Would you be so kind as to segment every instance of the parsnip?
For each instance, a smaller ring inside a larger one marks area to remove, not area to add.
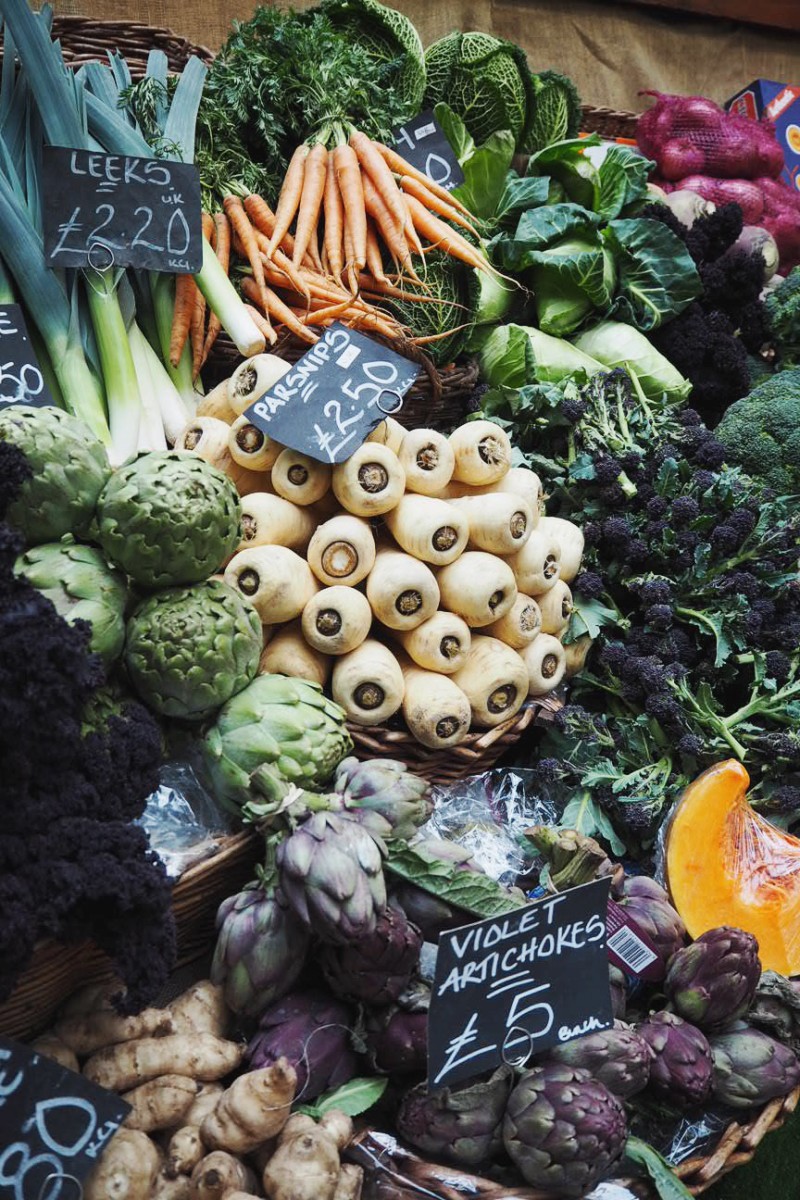
[[[534,519],[534,526],[538,525],[544,502],[542,483],[537,474],[527,467],[511,467],[503,477],[492,484],[480,486],[472,486],[452,480],[441,493],[442,498],[447,500],[463,497],[468,498],[492,494],[510,494],[518,496],[526,500],[530,506]]]
[[[391,548],[383,548],[378,551],[375,563],[366,581],[366,596],[375,617],[391,630],[412,630],[435,613],[439,605],[440,593],[435,576],[427,565],[413,556]]]
[[[70,998],[55,1023],[53,1032],[77,1055],[82,1057],[108,1046],[149,1036],[156,1036],[173,1032],[171,1013],[165,1009],[147,1008],[132,1016],[120,1015],[112,1006],[112,997],[122,990],[122,984],[115,983],[82,989]]]
[[[210,416],[224,421],[230,425],[236,418],[237,414],[230,405],[228,393],[228,380],[226,379],[217,385],[204,395],[198,398],[196,416]]]
[[[542,631],[542,615],[538,604],[535,599],[519,591],[512,606],[505,615],[485,628],[486,634],[496,638],[517,650],[527,645]]]
[[[449,440],[455,456],[455,463],[452,477],[455,481],[475,485],[491,484],[501,479],[509,470],[511,463],[511,445],[507,434],[497,425],[489,421],[478,420],[464,424],[453,431]]]
[[[536,598],[540,609],[542,622],[541,627],[543,633],[559,637],[567,630],[573,608],[571,588],[560,578],[550,590]]]
[[[251,470],[260,471],[271,470],[284,447],[266,434],[257,426],[251,422],[245,414],[240,414],[228,428],[228,449],[234,462]]]
[[[146,1134],[137,1130],[120,1129],[106,1146],[98,1163],[83,1184],[83,1200],[149,1200],[161,1165],[160,1156],[156,1146]]]
[[[539,596],[554,586],[560,576],[561,549],[559,544],[553,536],[537,527],[521,550],[506,560],[514,573],[519,590],[529,595]]]
[[[404,692],[403,675],[396,658],[388,648],[373,638],[367,638],[359,647],[335,660],[332,677],[332,697],[345,711],[349,720],[357,724],[367,726],[381,724],[400,709]]]
[[[396,639],[414,662],[422,668],[450,676],[464,664],[471,642],[470,630],[467,624],[455,614],[440,610],[413,630],[397,632]]]
[[[462,617],[471,628],[486,626],[499,619],[512,608],[517,596],[517,586],[512,569],[502,558],[480,551],[468,551],[453,563],[441,569],[437,575],[442,605],[445,609]]]
[[[191,1181],[188,1175],[170,1176],[162,1169],[157,1176],[153,1189],[150,1194],[152,1200],[191,1200],[192,1186]]]
[[[223,1078],[240,1064],[244,1055],[244,1046],[206,1033],[191,1037],[184,1035],[169,1035],[158,1038],[143,1038],[100,1050],[85,1062],[83,1073],[89,1080],[111,1091],[123,1091],[165,1074],[177,1074],[204,1081]]]
[[[386,515],[386,523],[391,533],[403,550],[429,564],[443,566],[454,562],[462,553],[466,547],[469,535],[469,525],[465,515],[444,501],[431,497],[406,493],[399,502],[395,509]]]
[[[297,677],[326,686],[332,668],[329,656],[308,644],[302,634],[301,622],[296,620],[276,630],[260,656],[258,674],[278,674]]]
[[[224,1151],[213,1151],[204,1157],[195,1167],[191,1176],[191,1200],[220,1200],[232,1191],[240,1191],[253,1194],[256,1190],[255,1176],[238,1158]]]
[[[495,638],[482,635],[473,635],[471,648],[465,665],[451,677],[467,696],[471,706],[473,724],[482,728],[491,728],[514,716],[519,711],[528,693],[529,681],[527,668],[519,653]]]
[[[224,998],[224,988],[204,978],[191,986],[168,1005],[168,1010],[171,1016],[173,1033],[186,1033],[192,1035],[200,1032],[213,1034],[218,1037],[225,1037],[232,1017]]]
[[[229,426],[226,422],[214,417],[193,417],[176,439],[174,446],[175,451],[185,451],[194,453],[212,465],[226,473],[231,460],[228,442]]]
[[[242,499],[242,538],[239,549],[264,545],[279,545],[304,553],[316,528],[316,521],[309,511],[275,494],[256,492]]]
[[[248,359],[239,364],[228,381],[227,391],[229,404],[237,415],[242,414],[268,391],[291,369],[291,364],[271,354],[259,354]]]
[[[173,1127],[183,1119],[196,1096],[197,1084],[193,1079],[175,1074],[164,1074],[124,1093],[122,1099],[132,1106],[124,1121],[125,1127],[146,1132],[152,1132]]]
[[[372,611],[366,596],[355,588],[343,586],[334,586],[319,591],[304,608],[301,620],[302,634],[309,646],[322,653],[333,655],[341,655],[354,649],[364,641],[369,632],[372,620]]]
[[[29,1047],[32,1051],[58,1063],[65,1068],[76,1072],[80,1071],[78,1060],[74,1051],[53,1031],[47,1031],[39,1036]]]
[[[405,487],[405,474],[396,454],[387,447],[376,443],[365,442],[345,461],[334,466],[331,478],[332,490],[342,507],[356,516],[373,517],[385,514],[397,505],[403,495]]]
[[[254,605],[264,625],[292,621],[301,614],[306,604],[318,590],[318,585],[306,561],[293,551],[283,546],[270,545],[254,547],[237,552],[228,564],[224,573],[225,582],[238,591]]]
[[[574,580],[580,569],[585,543],[584,535],[582,529],[574,523],[563,518],[543,516],[540,521],[540,529],[554,539],[558,544],[561,550],[561,560],[560,577],[566,584],[571,584]]]
[[[381,444],[386,446],[395,453],[398,454],[405,438],[407,431],[399,422],[392,417],[387,417],[377,426],[367,438],[366,441]]]
[[[330,490],[331,474],[331,467],[293,449],[287,448],[281,452],[272,469],[272,480],[277,494],[298,505],[305,506],[319,502]]]
[[[462,497],[448,501],[466,516],[469,524],[469,548],[486,551],[499,555],[515,553],[527,542],[536,524],[531,507],[525,499],[512,494],[490,493],[484,496]]]
[[[308,564],[318,580],[329,586],[340,584],[353,587],[366,577],[374,564],[376,551],[373,533],[366,521],[348,514],[343,514],[334,517],[320,525],[312,537],[307,550]]]
[[[222,468],[234,484],[240,496],[244,497],[254,493],[272,492],[269,472],[250,470],[236,463],[230,458],[228,463]]]
[[[188,1176],[207,1152],[201,1137],[199,1124],[187,1124],[175,1131],[172,1135],[167,1145],[167,1154],[164,1171],[168,1178],[174,1178],[180,1175]]]
[[[431,429],[417,429],[408,431],[397,454],[405,473],[407,491],[432,496],[438,495],[451,479],[455,463],[455,456],[451,445],[445,436]]]
[[[461,743],[469,731],[471,720],[471,710],[468,698],[449,676],[421,668],[404,655],[399,659],[405,684],[402,710],[406,725],[416,740],[425,746],[434,749],[442,749]]]
[[[279,1134],[289,1117],[297,1082],[296,1072],[287,1059],[279,1058],[273,1065],[240,1075],[224,1093],[214,1111],[205,1119],[201,1128],[202,1141],[211,1149],[226,1150],[239,1154],[245,1154],[256,1149],[261,1143]]]
[[[548,694],[559,685],[566,673],[566,657],[564,649],[558,639],[549,634],[542,633],[527,647],[520,652],[528,674],[528,694],[533,697],[540,697]]]
[[[565,668],[565,678],[572,678],[582,670],[585,665],[588,654],[595,640],[585,633],[574,641],[564,645],[566,667]]]

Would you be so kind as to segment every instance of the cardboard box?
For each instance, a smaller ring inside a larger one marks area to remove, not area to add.
[[[742,116],[757,120],[765,116],[774,124],[778,141],[784,153],[785,165],[781,178],[789,185],[800,190],[800,87],[758,78],[725,104],[726,109]]]

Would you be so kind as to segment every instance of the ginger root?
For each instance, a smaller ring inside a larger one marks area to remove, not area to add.
[[[191,987],[169,1005],[168,1010],[170,1014],[173,1033],[194,1035],[200,1033],[209,1033],[221,1038],[226,1035],[232,1014],[225,1003],[223,987],[213,984],[208,980],[202,980]]]
[[[77,1073],[81,1072],[76,1054],[52,1029],[40,1035],[31,1045],[31,1049],[44,1057],[57,1062],[62,1066]]]
[[[182,1120],[181,1125],[187,1125],[200,1126],[207,1115],[214,1110],[225,1089],[222,1084],[215,1082],[200,1082],[198,1085],[196,1098]]]
[[[161,1165],[160,1155],[156,1146],[143,1131],[120,1129],[110,1141],[97,1165],[84,1183],[84,1200],[149,1200]]]
[[[256,1181],[251,1171],[236,1157],[223,1151],[214,1151],[203,1158],[195,1167],[191,1176],[191,1200],[219,1200],[231,1191],[254,1192]]]
[[[171,1179],[163,1169],[157,1177],[151,1194],[152,1200],[190,1200],[192,1193],[192,1184],[188,1175],[181,1175]]]
[[[160,1036],[171,1032],[172,1017],[168,1009],[148,1008],[134,1016],[122,1016],[112,1007],[111,998],[122,990],[122,984],[115,982],[99,986],[87,987],[74,994],[64,1006],[54,1027],[55,1034],[79,1056],[90,1055],[106,1047],[146,1037]]]
[[[279,1133],[288,1120],[297,1082],[296,1072],[286,1058],[280,1058],[273,1065],[239,1076],[223,1094],[214,1110],[201,1124],[201,1137],[209,1148],[244,1154],[254,1150],[263,1143]]]
[[[339,1150],[343,1150],[352,1139],[354,1131],[352,1118],[340,1109],[331,1109],[324,1114],[319,1124],[333,1138]]]
[[[196,1165],[205,1155],[207,1150],[201,1138],[199,1125],[185,1125],[178,1129],[171,1137],[167,1146],[167,1159],[165,1167],[165,1173],[168,1178],[175,1178],[179,1175],[190,1175]]]
[[[122,1098],[133,1107],[124,1122],[125,1127],[150,1132],[173,1127],[181,1121],[196,1097],[197,1085],[194,1080],[180,1075],[170,1074],[157,1077],[123,1094]]]
[[[180,1075],[203,1081],[219,1079],[228,1074],[240,1064],[244,1055],[244,1046],[206,1033],[191,1037],[182,1034],[165,1036],[160,1038],[143,1038],[104,1048],[92,1056],[84,1066],[83,1073],[89,1080],[110,1091],[124,1091],[166,1074]]]
[[[265,1168],[263,1174],[263,1187],[269,1200],[333,1200],[340,1175],[339,1145],[335,1136],[321,1124],[316,1125],[311,1118],[296,1114],[286,1125],[279,1138],[277,1149]]]

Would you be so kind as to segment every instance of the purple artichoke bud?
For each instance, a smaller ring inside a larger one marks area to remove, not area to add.
[[[625,1111],[620,1101],[585,1071],[562,1064],[550,1064],[524,1072],[509,1098],[503,1128],[503,1139],[507,1151],[526,1181],[534,1187],[553,1192],[560,1197],[581,1197],[606,1176],[622,1155],[627,1137]]]
[[[489,1160],[501,1145],[501,1124],[512,1085],[513,1073],[509,1067],[501,1066],[488,1078],[463,1087],[430,1091],[422,1084],[412,1089],[403,1097],[395,1124],[401,1137],[423,1153],[445,1161],[473,1167]]]
[[[649,936],[665,965],[675,952],[686,943],[687,933],[684,923],[670,902],[666,891],[655,881],[645,876],[630,876],[625,879],[622,904],[642,931]]]
[[[556,1062],[583,1069],[615,1095],[626,1098],[644,1089],[648,1082],[653,1054],[649,1045],[635,1030],[626,1025],[592,1033],[556,1047],[549,1054],[547,1062]]]
[[[365,1034],[370,1060],[374,1069],[382,1073],[393,1075],[424,1073],[427,1061],[427,1032],[428,1016],[427,1011],[410,1012],[400,1008],[391,1008],[369,1015]]]
[[[418,963],[422,939],[420,931],[397,909],[388,908],[378,919],[374,931],[359,941],[345,946],[327,946],[323,948],[320,961],[324,976],[334,994],[348,1000],[358,1001],[375,1006],[385,1006],[397,1000],[407,985]]]
[[[703,1104],[711,1093],[713,1063],[708,1040],[700,1030],[672,1012],[655,1012],[637,1027],[637,1032],[647,1042],[655,1056],[651,1064],[649,1087],[654,1094],[680,1108],[689,1108]]]
[[[375,813],[382,819],[375,823],[374,831],[388,838],[409,839],[430,816],[433,806],[428,794],[428,784],[423,778],[410,771],[403,761],[388,759],[378,759],[361,762],[351,755],[338,765],[334,783],[335,790],[342,794],[345,808],[350,815],[368,828],[373,828],[371,818]],[[392,833],[385,832],[387,822]]]
[[[237,1015],[256,1016],[267,1006],[288,992],[302,970],[309,941],[309,933],[288,906],[279,888],[269,890],[253,885],[221,903],[216,920],[218,934],[211,970],[212,982],[224,985],[226,1003]]]
[[[319,812],[300,825],[278,848],[277,858],[283,890],[290,905],[303,922],[324,940],[336,944],[359,941],[374,931],[378,918],[386,908],[386,889],[382,866],[386,848],[382,841],[353,819],[343,814]]]
[[[663,989],[678,1014],[707,1031],[717,1032],[747,1013],[761,976],[761,966],[756,939],[749,933],[735,927],[721,926],[700,935],[692,944],[677,951],[670,961]]]
[[[746,1027],[713,1036],[709,1039],[713,1058],[713,1094],[716,1099],[732,1107],[743,1108],[762,1105],[773,1099],[788,1095],[800,1082],[800,1062],[792,1050],[761,1031]]]
[[[351,1045],[350,1030],[353,1023],[353,1015],[348,1007],[322,991],[311,989],[293,993],[267,1008],[262,1014],[257,1032],[248,1046],[246,1057],[252,1070],[267,1067],[285,1056],[297,1072],[296,1102],[307,1103],[322,1093],[341,1086],[357,1074],[357,1059]]]
[[[471,915],[409,882],[403,881],[394,886],[393,897],[407,916],[421,931],[425,941],[436,943],[441,932],[467,924],[473,919]],[[423,855],[453,864],[457,869],[484,873],[470,851],[461,846],[443,839],[426,838],[414,843],[414,850]]]
[[[609,964],[609,983],[611,995],[612,1011],[615,1020],[625,1020],[627,1005],[627,987],[625,975],[620,969],[613,964]]]

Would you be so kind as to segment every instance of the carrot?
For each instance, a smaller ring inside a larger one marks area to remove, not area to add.
[[[275,211],[275,226],[271,236],[267,255],[271,258],[288,231],[297,211],[303,191],[306,160],[310,152],[309,144],[303,143],[295,150],[286,173]]]
[[[190,336],[192,352],[192,379],[196,380],[202,367],[205,338],[205,326],[206,300],[198,287],[195,295],[190,324]],[[202,212],[202,235],[214,249],[215,240],[215,225],[213,217],[208,213]]]
[[[249,304],[245,304],[244,306],[256,326],[270,344],[274,345],[277,341],[277,334],[269,321],[260,310]]]
[[[177,274],[175,280],[175,295],[169,352],[171,366],[178,368],[190,330],[195,303],[196,285],[193,278],[190,274]]]
[[[327,260],[327,270],[334,280],[341,281],[342,272],[344,267],[343,242],[344,210],[334,164],[335,154],[328,154],[324,198],[324,249]]]
[[[286,325],[297,336],[306,342],[313,343],[318,340],[315,335],[310,333],[290,309],[271,288],[265,287],[264,297],[269,307],[269,315],[274,318],[277,323]],[[253,278],[249,276],[244,276],[241,281],[242,290],[249,299],[254,300],[258,303],[262,300],[259,290]]]
[[[374,221],[386,245],[396,262],[401,263],[417,283],[421,282],[416,275],[411,260],[410,251],[403,232],[403,227],[396,224],[391,214],[386,208],[369,175],[363,181],[364,200],[367,211]]]
[[[215,235],[215,253],[226,275],[229,271],[231,234],[229,222],[224,212],[219,211],[214,214]],[[202,353],[201,366],[205,363],[212,348],[221,330],[221,322],[213,310],[210,315]]]
[[[374,224],[370,219],[367,229],[367,267],[373,279],[384,284],[388,280],[384,271],[382,257]]]
[[[414,196],[430,210],[465,229],[477,238],[481,236],[469,221],[465,219],[458,209],[443,200],[411,176],[403,176],[400,180],[400,188],[408,194]]]
[[[457,209],[468,218],[472,218],[473,214],[460,201],[444,188],[430,179],[395,151],[381,143],[375,142],[376,147],[387,163],[396,174],[403,175],[413,178],[427,187],[427,189]]]
[[[349,141],[356,153],[364,173],[370,178],[389,212],[402,230],[407,220],[407,213],[402,201],[402,197],[392,172],[376,146],[368,136],[355,128],[351,133]]]
[[[385,298],[423,303],[436,304],[464,308],[464,305],[455,305],[452,301],[429,295],[423,295],[417,292],[396,286],[388,280],[379,281],[362,273],[359,277],[360,294],[365,301],[378,301]]]
[[[310,149],[305,162],[302,193],[298,209],[292,262],[295,267],[299,267],[307,250],[310,250],[312,260],[319,261],[319,255],[317,239],[317,227],[325,189],[327,170],[327,150],[324,144],[318,142]]]
[[[411,195],[407,195],[406,200],[418,230],[435,247],[440,249],[477,269],[492,273],[492,267],[467,240],[429,211],[421,202]]]
[[[308,293],[299,271],[293,265],[291,259],[280,249],[276,249],[272,256],[268,256],[268,237],[253,225],[253,233],[260,252],[262,267],[265,273],[270,269],[277,270],[304,294]]]
[[[345,215],[344,236],[344,248],[347,278],[349,291],[354,297],[358,295],[358,271],[355,260],[355,253],[352,232],[348,224]]]
[[[304,324],[318,325],[327,320],[334,320],[341,317],[349,311],[351,306],[351,296],[345,300],[341,301],[337,304],[315,309],[307,313],[303,319]]]
[[[334,164],[337,182],[342,199],[345,218],[345,241],[346,263],[349,273],[351,266],[357,271],[363,270],[366,263],[366,251],[367,231],[364,188],[360,164],[354,149],[346,144],[340,144],[334,150]],[[347,247],[347,238],[349,232],[352,245],[349,253]]]
[[[259,287],[266,288],[266,283],[257,240],[252,225],[239,197],[229,195],[224,198],[223,206],[233,231],[241,245],[242,252],[252,270],[254,278]]]

